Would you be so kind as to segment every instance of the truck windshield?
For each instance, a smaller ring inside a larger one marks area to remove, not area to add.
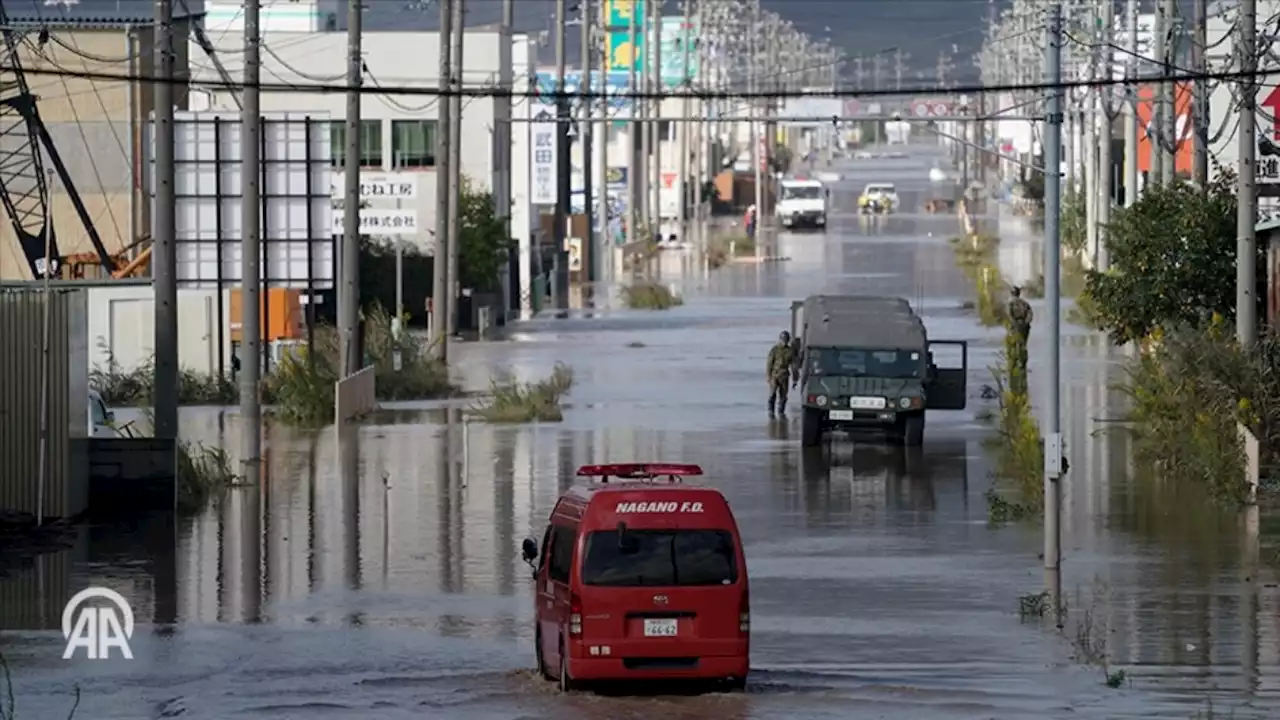
[[[823,196],[823,188],[815,186],[794,186],[784,185],[782,188],[782,200],[796,199],[800,200],[815,199],[821,199]]]
[[[618,531],[599,531],[589,534],[583,569],[583,583],[593,586],[622,587],[730,585],[738,580],[734,539],[730,532],[719,530],[627,530],[621,543]]]
[[[920,351],[900,350],[876,350],[832,349],[828,348],[810,352],[808,360],[810,373],[818,375],[865,376],[887,378],[921,378],[923,370],[923,364]]]

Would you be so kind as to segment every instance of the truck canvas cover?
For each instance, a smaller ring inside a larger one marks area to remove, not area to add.
[[[876,313],[831,313],[823,318],[811,321],[805,328],[804,343],[806,347],[849,347],[866,348],[923,349],[927,344],[927,336],[923,323],[915,316],[892,318]]]

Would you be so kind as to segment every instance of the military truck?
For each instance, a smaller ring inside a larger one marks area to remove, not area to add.
[[[891,443],[918,446],[923,443],[926,413],[930,410],[964,410],[967,403],[967,341],[930,340],[923,322],[905,299],[893,297],[816,295],[792,304],[792,333],[797,348],[796,359],[801,378],[802,424],[802,446],[818,446],[827,431],[882,431]],[[960,368],[940,368],[935,362],[934,349],[944,346],[960,349]]]

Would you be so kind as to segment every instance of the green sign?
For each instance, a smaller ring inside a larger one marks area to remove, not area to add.
[[[643,53],[646,45],[642,31],[636,34],[636,47],[632,48],[630,30],[608,30],[606,37],[606,46],[609,60],[608,65],[610,71],[628,72],[634,67],[638,73],[643,71]]]
[[[659,49],[661,61],[660,69],[664,85],[668,87],[678,87],[696,78],[699,66],[697,45],[698,31],[696,19],[690,19],[687,23],[683,16],[662,17]],[[686,48],[688,52],[688,68],[685,67]]]
[[[645,12],[645,0],[605,0],[603,16],[605,28],[627,28],[631,26],[633,13],[637,19],[637,26],[643,31]]]

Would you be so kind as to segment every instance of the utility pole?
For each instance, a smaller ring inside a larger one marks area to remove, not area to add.
[[[363,76],[362,53],[362,0],[348,0],[348,59],[346,101],[345,144],[343,240],[342,245],[338,319],[341,353],[343,360],[342,377],[349,376],[359,371],[363,364],[360,354],[359,327],[359,240],[361,121],[361,89]]]
[[[585,222],[584,237],[580,239],[582,252],[586,257],[587,263],[584,269],[590,288],[589,293],[594,293],[594,282],[598,281],[594,220],[596,215],[593,204],[595,193],[593,170],[593,137],[594,131],[591,75],[592,71],[592,3],[582,0],[579,4],[581,12],[581,51],[579,93],[579,136],[581,140],[584,214]],[[602,136],[602,143],[607,144],[607,136]],[[603,173],[600,178],[600,183],[606,182]]]
[[[447,318],[451,309],[448,266],[449,198],[447,178],[451,177],[451,149],[453,142],[451,135],[451,105],[454,99],[450,96],[452,53],[451,55],[453,3],[459,0],[439,0],[440,28],[438,32],[439,56],[437,114],[437,146],[436,169],[437,175],[436,204],[437,212],[433,259],[433,279],[431,325],[431,352],[437,359],[447,362],[449,339]],[[443,177],[447,182],[438,182]]]
[[[1240,51],[1241,66],[1238,141],[1238,184],[1236,314],[1237,337],[1241,348],[1251,352],[1257,340],[1256,218],[1258,205],[1256,179],[1257,125],[1257,72],[1258,68],[1257,33],[1257,0],[1241,0],[1238,8],[1239,40],[1236,46]],[[1251,429],[1244,425],[1238,425],[1238,432],[1243,442],[1246,461],[1246,478],[1249,483],[1251,497],[1256,497],[1259,480],[1259,442]]]
[[[1098,160],[1099,136],[1098,127],[1099,91],[1092,83],[1097,82],[1100,50],[1096,25],[1097,14],[1094,8],[1084,10],[1086,23],[1089,27],[1088,36],[1092,42],[1086,50],[1086,71],[1090,85],[1083,90],[1081,113],[1084,164],[1083,181],[1085,193],[1084,197],[1086,208],[1086,235],[1085,258],[1091,260],[1095,257],[1098,240],[1098,216],[1099,194],[1098,190],[1100,170]]]
[[[706,151],[711,128],[707,121],[692,124],[696,133],[690,178],[693,184],[692,193],[696,239],[697,257],[701,259],[699,266],[700,272],[706,272],[710,269],[707,261],[707,236],[703,209],[703,173],[708,164]],[[697,48],[697,74],[689,73],[689,83],[702,80],[702,76],[707,72],[703,43],[700,39],[696,44]],[[696,4],[695,25],[693,29],[695,36],[700,38],[702,33],[707,32],[703,1]],[[697,100],[697,115],[701,118],[711,118],[708,99],[700,96]],[[692,85],[687,85],[687,93],[692,93]]]
[[[608,189],[609,147],[610,100],[608,90],[608,76],[610,64],[606,45],[599,46],[588,45],[598,50],[600,83],[599,110],[599,119],[595,129],[595,136],[599,138],[600,144],[597,172],[600,202],[598,208],[596,242],[591,247],[591,280],[598,284],[611,274],[613,239],[610,235],[610,201]],[[608,21],[602,7],[599,14],[601,38],[605,38],[608,31],[605,26]],[[506,6],[510,6],[515,0],[504,0]],[[598,299],[602,294],[597,290],[593,293]]]
[[[554,212],[553,235],[553,274],[555,291],[553,301],[557,310],[567,309],[559,306],[562,293],[559,287],[561,275],[560,261],[567,237],[567,223],[570,215],[571,173],[569,119],[570,115],[566,89],[566,35],[567,7],[566,0],[556,0],[556,42],[555,49],[556,63],[557,165],[557,192]]]
[[[1163,128],[1163,82],[1156,82],[1151,85],[1151,105],[1147,130],[1150,159],[1147,181],[1149,187],[1154,187],[1162,183],[1164,175],[1163,166],[1165,157],[1162,146],[1165,135]],[[1166,14],[1167,6],[1163,0],[1155,0],[1156,6],[1153,29],[1153,56],[1157,64],[1158,74],[1162,79],[1168,74],[1166,40],[1169,18]]]
[[[677,208],[679,219],[679,239],[683,244],[689,241],[689,221],[688,212],[692,204],[691,192],[689,140],[695,124],[691,120],[692,104],[690,94],[691,42],[693,38],[691,0],[683,0],[681,13],[682,17],[682,30],[680,36],[682,43],[682,53],[680,82],[683,89],[682,114],[685,118],[680,124],[680,137],[676,180],[682,193]]]
[[[644,4],[640,9],[644,13],[639,20],[640,26],[638,34],[640,53],[640,95],[646,97],[639,97],[634,100],[641,122],[636,127],[639,139],[638,179],[637,204],[639,221],[649,230],[652,210],[649,206],[650,194],[649,186],[650,156],[652,149],[652,133],[648,122],[652,113],[652,106],[649,97],[653,90],[653,72],[650,19],[652,4],[659,0],[642,0]]]
[[[1057,576],[1061,566],[1061,478],[1062,440],[1059,411],[1060,375],[1060,228],[1061,194],[1059,167],[1062,136],[1061,132],[1063,108],[1062,71],[1062,7],[1059,1],[1051,4],[1046,41],[1047,121],[1044,141],[1045,155],[1045,235],[1044,272],[1048,365],[1044,419],[1044,466],[1045,470],[1044,507],[1044,568]]]
[[[1204,78],[1208,74],[1207,51],[1207,10],[1208,0],[1193,0],[1193,31],[1191,45],[1192,61],[1192,72],[1201,77],[1193,83],[1191,123],[1194,144],[1192,178],[1193,182],[1203,189],[1208,187],[1209,157],[1208,153],[1209,97],[1208,80]]]
[[[448,313],[446,323],[446,331],[451,339],[456,333],[458,299],[460,294],[459,253],[461,230],[461,187],[463,182],[461,156],[462,121],[464,74],[465,0],[452,0],[452,35],[450,68],[454,83],[450,108],[450,155],[448,179],[448,194],[447,275]],[[559,128],[568,128],[562,122]]]
[[[261,147],[260,76],[260,0],[246,0],[244,7],[244,87],[241,112],[242,251],[241,266],[241,375],[239,384],[242,452],[241,473],[247,484],[258,484],[261,462],[262,422],[259,391],[262,353],[262,335],[261,274],[260,263],[261,253],[260,180],[262,173],[260,151]]]
[[[163,439],[176,439],[178,434],[178,341],[175,188],[174,65],[173,7],[172,0],[155,0],[156,39],[155,56],[157,81],[154,85],[155,121],[155,226],[153,230],[153,271],[155,320],[154,329],[155,363],[154,376],[154,436]]]
[[[1094,254],[1094,268],[1101,273],[1109,268],[1108,228],[1114,196],[1113,146],[1114,122],[1117,116],[1114,86],[1107,85],[1098,89],[1100,113],[1100,126],[1098,152],[1096,231],[1096,244]],[[1115,16],[1115,0],[1104,0],[1101,27],[1101,40],[1098,44],[1105,60],[1102,65],[1104,76],[1108,81],[1113,79],[1115,71],[1113,59]]]
[[[764,165],[767,159],[764,153],[764,127],[762,123],[762,101],[756,96],[761,88],[760,68],[760,38],[762,31],[760,24],[760,0],[753,0],[751,8],[752,20],[750,31],[749,84],[751,114],[757,120],[750,125],[755,182],[754,192],[755,200],[755,255],[758,260],[762,257],[762,244],[764,220]]]
[[[649,0],[648,4],[650,19],[648,54],[652,61],[651,84],[656,98],[652,101],[651,122],[648,127],[651,138],[652,155],[650,161],[652,165],[650,184],[651,195],[649,217],[653,227],[653,238],[657,240],[661,239],[662,217],[661,192],[662,188],[662,125],[664,84],[661,57],[662,0]]]
[[[1162,74],[1166,79],[1161,88],[1160,106],[1162,149],[1161,180],[1162,184],[1171,185],[1174,181],[1176,174],[1177,147],[1180,139],[1177,130],[1175,102],[1178,83],[1169,79],[1176,75],[1176,44],[1174,40],[1179,25],[1178,18],[1178,0],[1163,0],[1166,23],[1165,29],[1164,66]]]
[[[894,52],[895,64],[894,68],[895,80],[895,91],[901,92],[903,88],[903,79],[905,67],[905,61],[906,55],[901,48],[897,48]]]
[[[854,88],[860,90],[866,89],[864,85],[866,78],[866,74],[864,66],[864,58],[860,56],[854,58],[855,69],[854,78]]]
[[[883,86],[882,82],[885,59],[883,55],[877,54],[872,57],[873,88],[876,90],[882,90]]]
[[[1128,32],[1126,39],[1126,54],[1125,71],[1128,82],[1125,87],[1124,122],[1124,194],[1126,207],[1131,207],[1136,203],[1139,193],[1139,120],[1137,111],[1138,97],[1136,81],[1139,72],[1138,53],[1138,29],[1139,7],[1138,0],[1127,0],[1126,9],[1126,25]]]
[[[637,231],[640,214],[638,205],[641,187],[639,175],[641,170],[638,154],[640,146],[639,137],[642,130],[641,117],[642,102],[637,96],[641,88],[638,83],[637,63],[642,62],[642,55],[638,51],[638,46],[641,36],[640,31],[639,0],[630,0],[629,43],[632,53],[629,60],[628,75],[628,91],[632,96],[628,103],[630,118],[627,129],[628,165],[627,212],[625,228],[625,239],[628,244],[637,242],[640,236]]]

